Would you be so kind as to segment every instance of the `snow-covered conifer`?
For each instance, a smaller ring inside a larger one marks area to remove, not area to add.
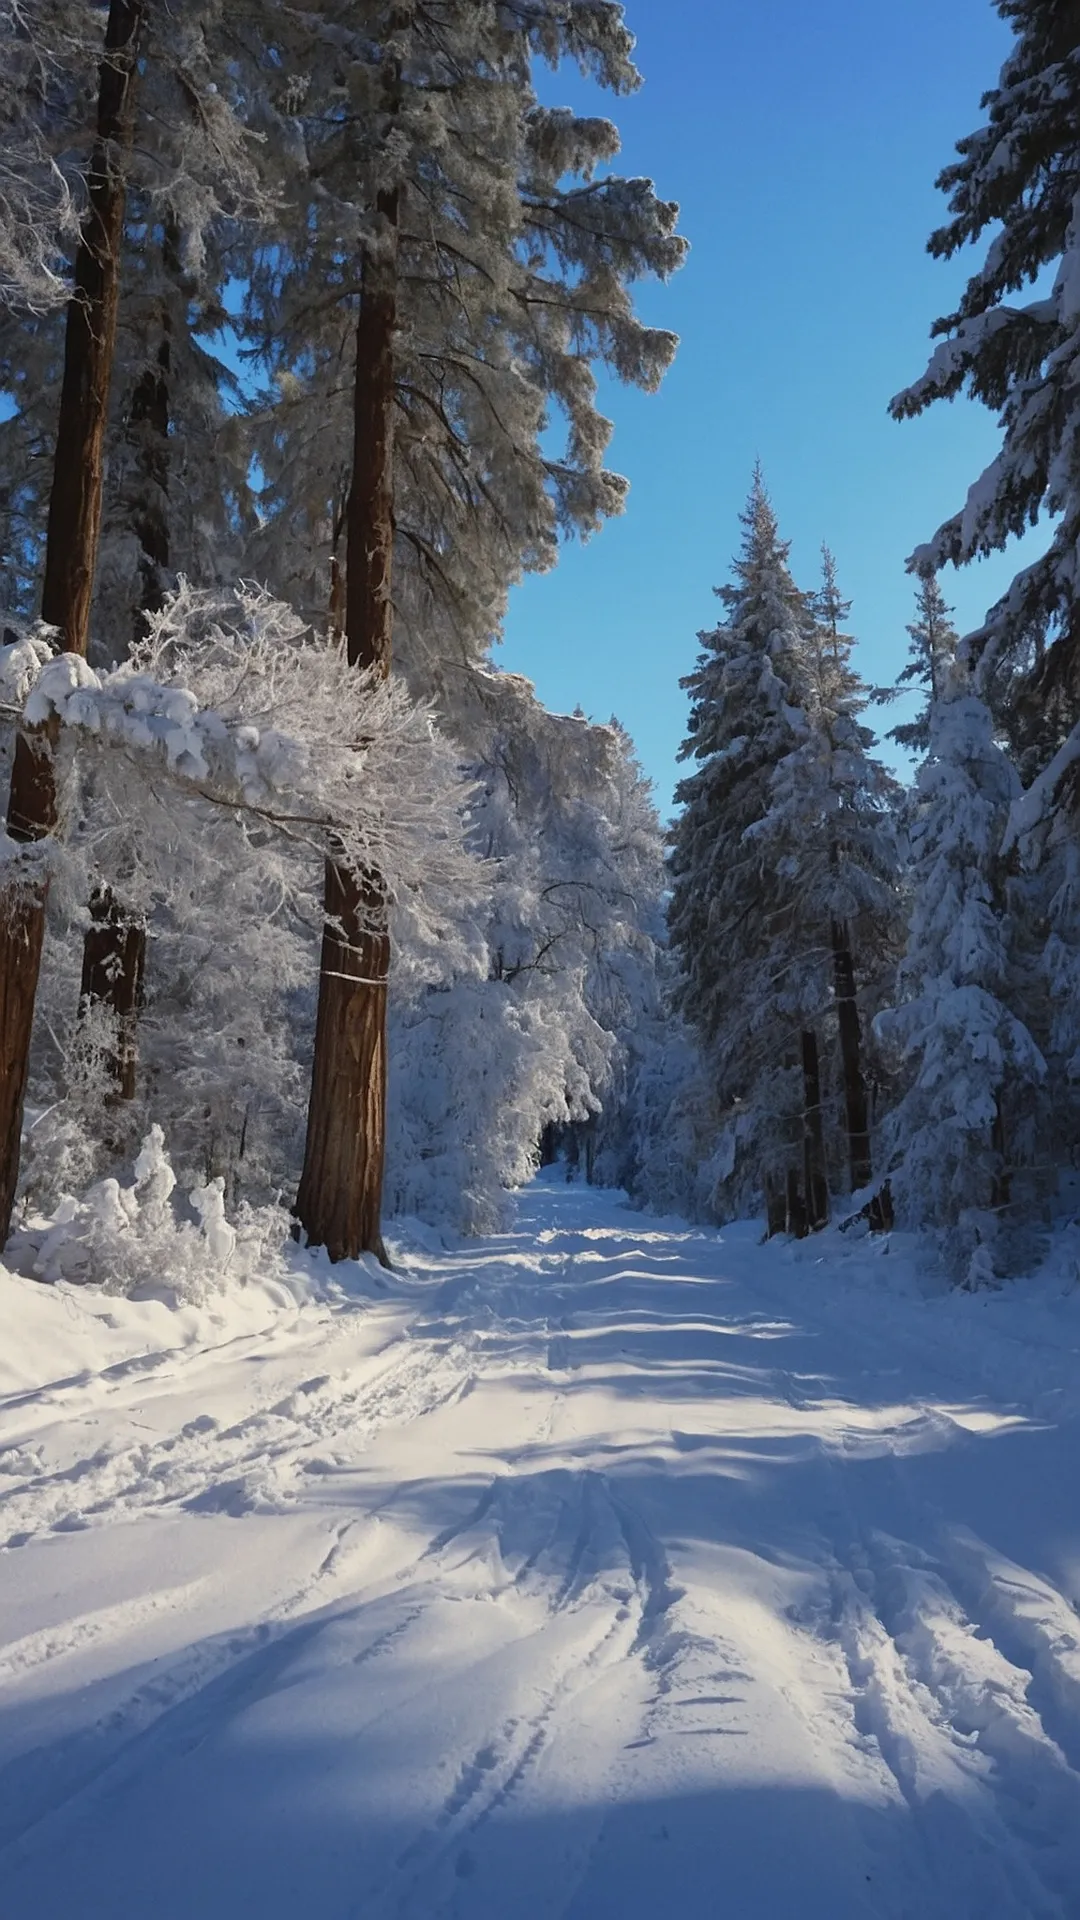
[[[825,549],[822,588],[810,597],[796,587],[759,474],[745,519],[746,535],[734,586],[723,590],[730,617],[712,636],[689,686],[694,703],[684,757],[694,754],[702,765],[677,791],[684,808],[673,833],[670,938],[683,975],[675,1003],[700,1035],[725,1121],[716,1195],[722,1211],[757,1204],[766,1189],[814,1225],[826,1218],[829,1183],[841,1160],[830,1137],[845,1134],[851,1182],[858,1188],[870,1178],[869,1108],[861,1028],[897,939],[896,851],[892,820],[896,783],[872,754],[873,736],[860,719],[869,694],[851,662],[853,641],[843,630],[849,607],[840,594],[832,555]]]
[[[721,1111],[729,1113],[733,1146],[718,1202],[723,1210],[756,1203],[766,1179],[785,1171],[799,1144],[797,1066],[785,997],[799,994],[800,970],[807,957],[792,943],[787,964],[776,964],[777,913],[789,917],[796,900],[790,878],[757,835],[774,806],[773,779],[778,766],[806,736],[808,601],[793,581],[772,506],[758,472],[745,513],[743,547],[734,564],[735,583],[718,590],[728,615],[718,628],[701,636],[703,650],[695,671],[684,683],[692,697],[689,732],[680,757],[699,763],[676,790],[680,813],[672,832],[669,937],[680,971],[675,1003],[700,1038]]]
[[[770,955],[765,974],[776,983],[776,1010],[818,1039],[825,1098],[844,1114],[826,1130],[845,1134],[851,1188],[863,1188],[871,1178],[870,1117],[863,1043],[864,1013],[874,1011],[883,975],[895,959],[899,934],[898,865],[894,820],[899,785],[873,753],[874,735],[861,718],[871,696],[851,660],[855,642],[842,628],[851,607],[839,594],[834,557],[823,549],[823,583],[811,606],[812,619],[804,638],[804,713],[800,736],[772,772],[769,810],[752,832],[773,877],[774,902],[770,916]]]
[[[541,3],[520,16],[501,8],[430,10],[397,0],[360,9],[327,0],[250,43],[263,68],[266,121],[282,165],[283,220],[252,266],[247,332],[274,382],[254,446],[267,483],[265,553],[278,589],[325,618],[334,589],[332,561],[344,561],[344,626],[352,658],[389,673],[392,657],[417,691],[438,696],[484,654],[502,616],[508,586],[526,568],[551,564],[560,533],[589,531],[620,505],[626,488],[603,464],[609,429],[595,406],[594,360],[642,386],[654,386],[672,356],[675,339],[638,321],[628,287],[642,273],[668,274],[683,258],[673,209],[646,184],[602,173],[618,146],[610,124],[542,109],[531,84],[534,58],[567,55],[619,92],[637,81],[619,8]],[[377,1250],[385,1046],[384,947],[363,953],[359,935],[330,951],[322,968],[308,1150],[296,1208],[307,1232],[336,1251]],[[567,448],[555,458],[543,438],[553,400],[568,420]],[[341,1061],[356,1058],[356,1082],[346,1093]],[[371,1121],[361,1145],[351,1115],[363,1111]],[[351,1051],[340,1044],[346,1027],[364,1038]]]
[[[951,219],[930,237],[930,252],[946,259],[989,234],[983,261],[971,276],[957,310],[936,321],[932,332],[941,339],[922,378],[893,401],[893,414],[906,417],[965,389],[1001,418],[1002,450],[970,489],[966,503],[915,556],[916,564],[934,569],[997,550],[1041,520],[1055,522],[1044,555],[1021,571],[966,644],[969,657],[979,662],[980,684],[1017,747],[1036,766],[1046,763],[1076,720],[1078,604],[1075,558],[1080,529],[1080,400],[1073,372],[1080,343],[1080,154],[1075,133],[1080,101],[1080,35],[1074,10],[1050,0],[996,0],[1016,37],[997,84],[984,97],[985,123],[958,143],[959,158],[942,171],[938,184],[949,196]],[[1053,269],[1053,284],[1032,299],[1013,298]]]
[[[316,618],[325,617],[352,473],[353,426],[342,369],[351,362],[360,276],[373,239],[371,212],[378,192],[393,184],[399,266],[394,364],[395,660],[423,691],[445,697],[448,721],[463,663],[482,659],[502,617],[508,587],[524,571],[553,565],[561,535],[590,532],[624,503],[626,484],[604,464],[611,424],[597,410],[594,362],[647,389],[657,385],[676,345],[672,334],[645,326],[634,313],[631,284],[644,275],[668,276],[684,257],[672,206],[659,200],[646,180],[622,180],[609,169],[619,141],[611,122],[540,105],[533,86],[533,61],[568,58],[618,94],[638,84],[620,7],[543,0],[527,9],[356,7],[326,0],[264,38],[264,110],[270,148],[281,160],[282,220],[253,267],[247,331],[272,383],[254,426],[265,483],[265,574],[279,592]],[[387,106],[384,32],[401,14],[393,104]],[[551,444],[552,417],[566,423],[565,447]]]
[[[915,620],[906,627],[909,638],[908,660],[898,676],[896,687],[875,694],[875,698],[890,700],[907,690],[918,691],[922,696],[921,706],[913,719],[901,722],[889,730],[887,737],[906,749],[919,754],[926,753],[930,739],[930,716],[933,702],[941,694],[950,667],[956,656],[959,640],[950,618],[951,610],[945,602],[938,577],[931,567],[923,567],[919,573]]]
[[[991,717],[962,666],[955,666],[932,707],[929,754],[917,774],[917,800],[912,823],[911,921],[900,977],[900,1003],[877,1017],[878,1032],[904,1063],[909,1085],[885,1126],[894,1164],[890,1176],[898,1219],[912,1228],[931,1228],[941,1236],[953,1271],[974,1281],[991,1273],[1002,1258],[1000,1229],[1005,1208],[1019,1197],[1032,1136],[1032,1111],[1047,1068],[1024,1017],[1028,994],[1007,901],[1001,850],[1010,810],[1020,791],[1015,769],[995,741]]]
[[[140,633],[143,606],[156,606],[180,572],[207,585],[232,582],[244,573],[238,535],[252,528],[246,505],[248,466],[235,378],[217,354],[227,278],[243,271],[242,254],[262,206],[258,164],[263,149],[245,130],[246,100],[232,53],[237,10],[230,21],[218,0],[199,0],[183,9],[151,8],[140,28],[139,69],[134,81],[131,151],[126,157],[117,322],[108,407],[106,481],[88,646],[100,663],[116,662]],[[11,412],[0,424],[0,519],[5,557],[4,608],[31,615],[39,604],[64,355],[65,316],[16,313],[0,318],[4,391]],[[19,13],[44,17],[60,50],[49,62],[48,132],[68,173],[85,167],[93,115],[88,93],[101,54],[100,30],[62,33],[62,0],[37,0]]]

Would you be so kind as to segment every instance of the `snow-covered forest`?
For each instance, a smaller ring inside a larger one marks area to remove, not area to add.
[[[408,1212],[466,1232],[498,1222],[507,1192],[530,1176],[544,1130],[584,1124],[625,1101],[633,1034],[658,1018],[664,882],[662,830],[621,728],[546,713],[524,679],[496,671],[492,654],[511,585],[622,508],[626,484],[604,464],[610,426],[596,407],[597,370],[655,389],[676,342],[635,317],[632,283],[680,266],[675,206],[613,169],[619,138],[610,122],[539,105],[533,67],[570,60],[616,96],[637,85],[630,36],[616,5],[467,6],[77,6],[22,0],[5,8],[4,141],[20,160],[5,203],[3,487],[6,845],[0,993],[2,1232],[70,1214],[69,1244],[49,1234],[49,1269],[116,1281],[115,1230],[134,1224],[131,1167],[156,1127],[180,1191],[205,1193],[215,1219],[297,1230],[334,1260],[382,1250],[381,1215]]]
[[[1071,199],[1071,31],[1039,5],[1011,5],[1017,51],[942,183],[951,212],[931,251],[984,240],[983,256],[921,379],[892,402],[901,418],[966,388],[1001,415],[1001,452],[957,514],[913,555],[910,654],[893,690],[863,680],[838,558],[824,547],[819,579],[796,581],[764,475],[755,473],[718,626],[700,636],[674,824],[666,835],[623,729],[550,713],[494,653],[512,586],[624,508],[626,483],[608,468],[597,375],[655,390],[677,341],[636,317],[635,284],[672,275],[685,255],[675,205],[619,170],[612,122],[540,103],[538,70],[568,61],[616,97],[638,85],[631,34],[616,4],[240,6],[13,2],[5,8],[1,480],[4,770],[9,787],[0,960],[0,1225],[25,1271],[135,1282],[139,1166],[149,1152],[176,1180],[176,1221],[220,1220],[219,1245],[292,1231],[336,1260],[383,1251],[382,1220],[407,1214],[458,1232],[491,1229],[541,1156],[569,1149],[588,1176],[701,1222],[762,1216],[771,1232],[806,1234],[840,1213],[924,1233],[943,1271],[973,1284],[1029,1269],[1073,1193],[1078,1077],[1073,594],[1080,240]],[[1048,547],[967,637],[951,626],[945,573],[1045,517]],[[919,696],[891,732],[911,779],[883,761],[870,723],[895,692]]]
[[[704,557],[719,603],[689,676],[673,819],[663,821],[612,685],[609,719],[554,712],[498,655],[514,591],[634,504],[608,453],[621,388],[658,395],[680,342],[652,320],[689,248],[662,151],[656,182],[620,171],[619,105],[640,87],[631,20],[617,0],[0,0],[0,979],[0,1288],[12,1334],[0,1395],[0,1569],[18,1559],[0,1739],[0,1912],[15,1919],[364,1915],[364,1920],[629,1920],[720,1912],[703,1888],[746,1845],[757,1861],[731,1913],[1063,1920],[1080,1913],[1080,1591],[1054,1496],[1005,1538],[986,1532],[988,1437],[1021,1490],[1013,1430],[1076,1432],[1080,1057],[1080,19],[1054,0],[993,0],[1013,47],[938,181],[947,211],[928,251],[969,269],[957,309],[932,321],[930,364],[890,404],[896,425],[961,394],[989,412],[998,451],[948,519],[908,556],[910,623],[888,685],[866,671],[839,542],[806,574],[784,529],[784,474],[756,465],[726,547]],[[333,1799],[311,1907],[285,1817],[272,1842],[207,1829],[186,1757],[209,1742],[207,1793],[260,1823],[280,1776],[311,1795],[277,1688],[298,1687]],[[791,1873],[770,1856],[769,1819],[709,1812],[736,1759],[661,1760],[683,1705],[704,1751],[746,1682],[756,1791],[790,1779]],[[973,632],[954,616],[951,580],[1024,539],[1024,562]],[[163,1809],[178,1774],[205,1851],[162,1872]],[[522,1781],[531,1822],[566,1817],[554,1850],[530,1827],[528,1887],[506,1894]],[[253,1520],[241,1587],[231,1590],[207,1521]],[[696,1891],[676,1901],[649,1845],[678,1835]],[[98,1811],[111,1858],[133,1862],[131,1894],[92,1885]],[[334,1825],[358,1778],[363,1860]],[[132,1544],[154,1518],[173,1584]],[[353,1664],[381,1704],[350,1722]],[[969,1467],[935,1481],[937,1454],[955,1446]]]

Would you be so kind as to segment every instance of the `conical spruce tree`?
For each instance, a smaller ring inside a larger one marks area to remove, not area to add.
[[[933,702],[942,694],[948,673],[957,653],[959,638],[951,621],[951,608],[946,604],[939,580],[932,568],[924,567],[919,572],[915,619],[906,627],[909,638],[908,660],[898,676],[896,687],[874,695],[878,699],[891,699],[907,690],[918,690],[923,696],[920,708],[913,719],[899,723],[888,731],[887,737],[910,752],[924,754],[930,744],[930,719]]]
[[[873,753],[874,735],[861,718],[871,695],[851,661],[855,642],[843,628],[851,607],[839,593],[833,556],[824,548],[822,588],[811,598],[803,641],[804,721],[800,737],[772,773],[770,810],[754,833],[777,875],[785,876],[772,922],[781,935],[778,957],[791,970],[785,1005],[800,1016],[804,1031],[825,1031],[829,1068],[836,1054],[840,1079],[828,1074],[828,1137],[839,1131],[845,1142],[847,1183],[852,1191],[865,1187],[872,1178],[870,1106],[863,1031],[865,1013],[874,1011],[883,976],[895,960],[899,939],[898,860],[894,822],[899,785]]]
[[[756,837],[773,804],[772,783],[776,768],[805,735],[807,599],[796,586],[788,566],[789,543],[784,543],[759,469],[742,520],[745,535],[731,585],[718,589],[727,616],[715,630],[702,634],[698,667],[683,682],[691,698],[689,729],[680,757],[698,763],[675,791],[681,811],[672,830],[669,937],[679,968],[675,1004],[698,1035],[715,1082],[720,1110],[730,1116],[717,1191],[717,1208],[727,1214],[757,1203],[763,1192],[786,1192],[791,1173],[802,1183],[801,1057],[797,1008],[788,1002],[798,977],[797,934],[791,920],[792,889],[772,850]]]
[[[1047,1065],[1025,1018],[1032,993],[1019,918],[1010,909],[1002,845],[1011,809],[1021,791],[1015,769],[994,737],[992,719],[963,666],[954,666],[932,706],[929,754],[918,772],[912,825],[911,912],[906,951],[899,972],[900,1002],[877,1017],[877,1030],[902,1059],[908,1085],[885,1127],[892,1190],[900,1223],[939,1234],[957,1277],[988,1278],[1001,1259],[1002,1227],[1026,1158],[1019,1143],[1031,1136],[1031,1121]]]

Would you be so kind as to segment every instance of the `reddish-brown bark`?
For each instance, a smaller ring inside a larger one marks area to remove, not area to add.
[[[332,858],[326,863],[324,927],[313,1070],[304,1163],[295,1212],[310,1245],[325,1246],[334,1261],[370,1252],[386,1263],[380,1223],[385,1160],[387,978],[389,966],[389,910],[384,879],[373,871],[358,876]],[[345,640],[349,662],[360,670],[388,676],[392,658],[394,339],[397,320],[398,195],[380,195],[378,245],[365,264],[356,339],[353,472],[346,518]]]
[[[328,859],[325,874],[325,913],[314,1059],[304,1167],[295,1210],[311,1244],[324,1246],[334,1262],[371,1251],[385,1263],[380,1224],[384,1157],[387,1059],[386,1010],[390,947],[383,887],[376,877],[362,881],[343,865]]]
[[[132,135],[132,109],[144,0],[111,0],[100,74],[96,138],[88,172],[88,202],[76,255],[72,296],[66,312],[65,357],[48,523],[41,616],[59,630],[63,649],[85,655],[101,518],[105,436],[119,294],[120,251],[126,195],[125,166]],[[18,1179],[22,1120],[44,929],[46,886],[39,878],[25,875],[8,883],[0,897],[0,1240],[7,1238]],[[11,838],[27,845],[46,838],[56,826],[57,801],[52,766],[54,729],[19,733],[13,759],[7,827]]]
[[[126,160],[132,138],[132,109],[144,0],[111,0],[100,76],[97,133],[88,173],[88,202],[75,263],[73,294],[66,313],[65,356],[48,523],[41,617],[61,631],[64,649],[85,655],[101,520],[104,449],[119,297],[120,251],[126,200]]]

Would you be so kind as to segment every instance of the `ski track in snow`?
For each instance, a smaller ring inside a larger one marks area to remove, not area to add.
[[[0,1399],[0,1917],[10,1920],[233,1920],[241,1911],[276,1920],[650,1920],[663,1914],[755,1920],[1080,1920],[1080,1552],[1075,1507],[1080,1441],[1069,1353],[1034,1356],[1014,1398],[1016,1328],[978,1323],[971,1351],[946,1345],[936,1305],[853,1289],[819,1263],[758,1247],[749,1228],[714,1236],[635,1216],[613,1196],[543,1184],[522,1197],[514,1231],[446,1254],[418,1254],[381,1299],[297,1310],[244,1337],[92,1364]]]

